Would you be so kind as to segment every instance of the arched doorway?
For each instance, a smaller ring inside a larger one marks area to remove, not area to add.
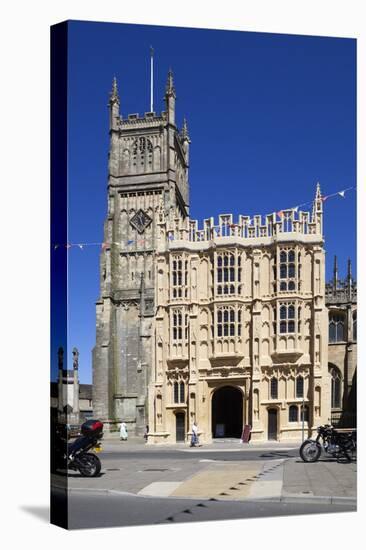
[[[268,409],[268,440],[277,440],[278,432],[278,426],[277,409],[273,408],[269,408],[271,409]]]
[[[242,433],[243,425],[243,394],[239,389],[231,386],[225,386],[215,391],[212,400],[212,435],[214,438],[219,437],[227,437],[240,438]]]
[[[184,442],[185,440],[185,414],[183,413],[176,413],[176,442]]]

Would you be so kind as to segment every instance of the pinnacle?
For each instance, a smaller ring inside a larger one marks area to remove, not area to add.
[[[183,141],[190,141],[188,130],[188,128],[186,118],[183,119],[183,124],[181,132],[181,137]]]
[[[112,90],[110,93],[110,103],[115,103],[115,102],[119,104],[119,97],[118,93],[117,80],[115,76],[114,75],[112,86]]]
[[[174,96],[175,98],[175,90],[173,78],[173,73],[171,69],[171,67],[168,72],[168,75],[166,87],[166,96]]]
[[[317,182],[316,191],[316,199],[322,198],[321,197],[321,191],[320,184],[321,183]]]

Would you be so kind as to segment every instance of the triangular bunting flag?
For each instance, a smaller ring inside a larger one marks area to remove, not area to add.
[[[345,191],[344,190],[339,192],[338,191],[338,195],[339,195],[343,198],[345,198]]]

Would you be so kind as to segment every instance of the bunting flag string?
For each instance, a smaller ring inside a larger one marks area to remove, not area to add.
[[[61,244],[57,243],[52,245],[53,250],[56,250],[60,248],[65,248],[68,250],[74,247],[84,250],[85,247],[94,246],[100,246],[102,250],[104,250],[112,245],[119,245],[123,244],[126,246],[130,246],[137,243],[138,245],[145,244],[145,239],[130,239],[122,243],[113,241],[111,242],[94,242],[72,243]],[[321,197],[323,203],[334,197],[338,196],[344,199],[347,192],[356,189],[356,186],[352,186]],[[291,211],[298,212],[301,207],[311,205],[314,203],[314,198],[313,200],[302,203],[290,208],[280,210],[274,213],[281,219],[284,217],[286,211]],[[221,236],[221,231],[220,226],[214,226],[214,230],[217,236]],[[170,241],[174,240],[174,235],[169,232],[168,238]],[[250,218],[248,220],[248,225],[252,225],[254,219]],[[237,224],[230,224],[232,228],[237,227]]]

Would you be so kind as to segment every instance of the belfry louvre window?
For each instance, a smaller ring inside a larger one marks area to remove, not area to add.
[[[280,334],[292,333],[296,332],[295,331],[295,306],[292,304],[282,304],[280,307]]]
[[[295,258],[295,254],[294,250],[281,250],[280,253],[279,274],[280,284],[280,291],[294,291],[296,288],[296,275]]]
[[[333,343],[345,341],[345,325],[344,320],[345,318],[343,314],[331,313],[329,317],[329,342]]]
[[[241,310],[236,311],[233,307],[221,307],[217,309],[216,318],[217,337],[230,336],[241,336]]]
[[[217,255],[216,276],[217,294],[222,295],[231,295],[236,293],[236,283],[241,283],[241,260],[240,256],[236,257],[234,253],[221,253]]]
[[[188,261],[178,257],[174,257],[171,267],[171,276],[172,294],[173,298],[187,298],[188,273]]]

